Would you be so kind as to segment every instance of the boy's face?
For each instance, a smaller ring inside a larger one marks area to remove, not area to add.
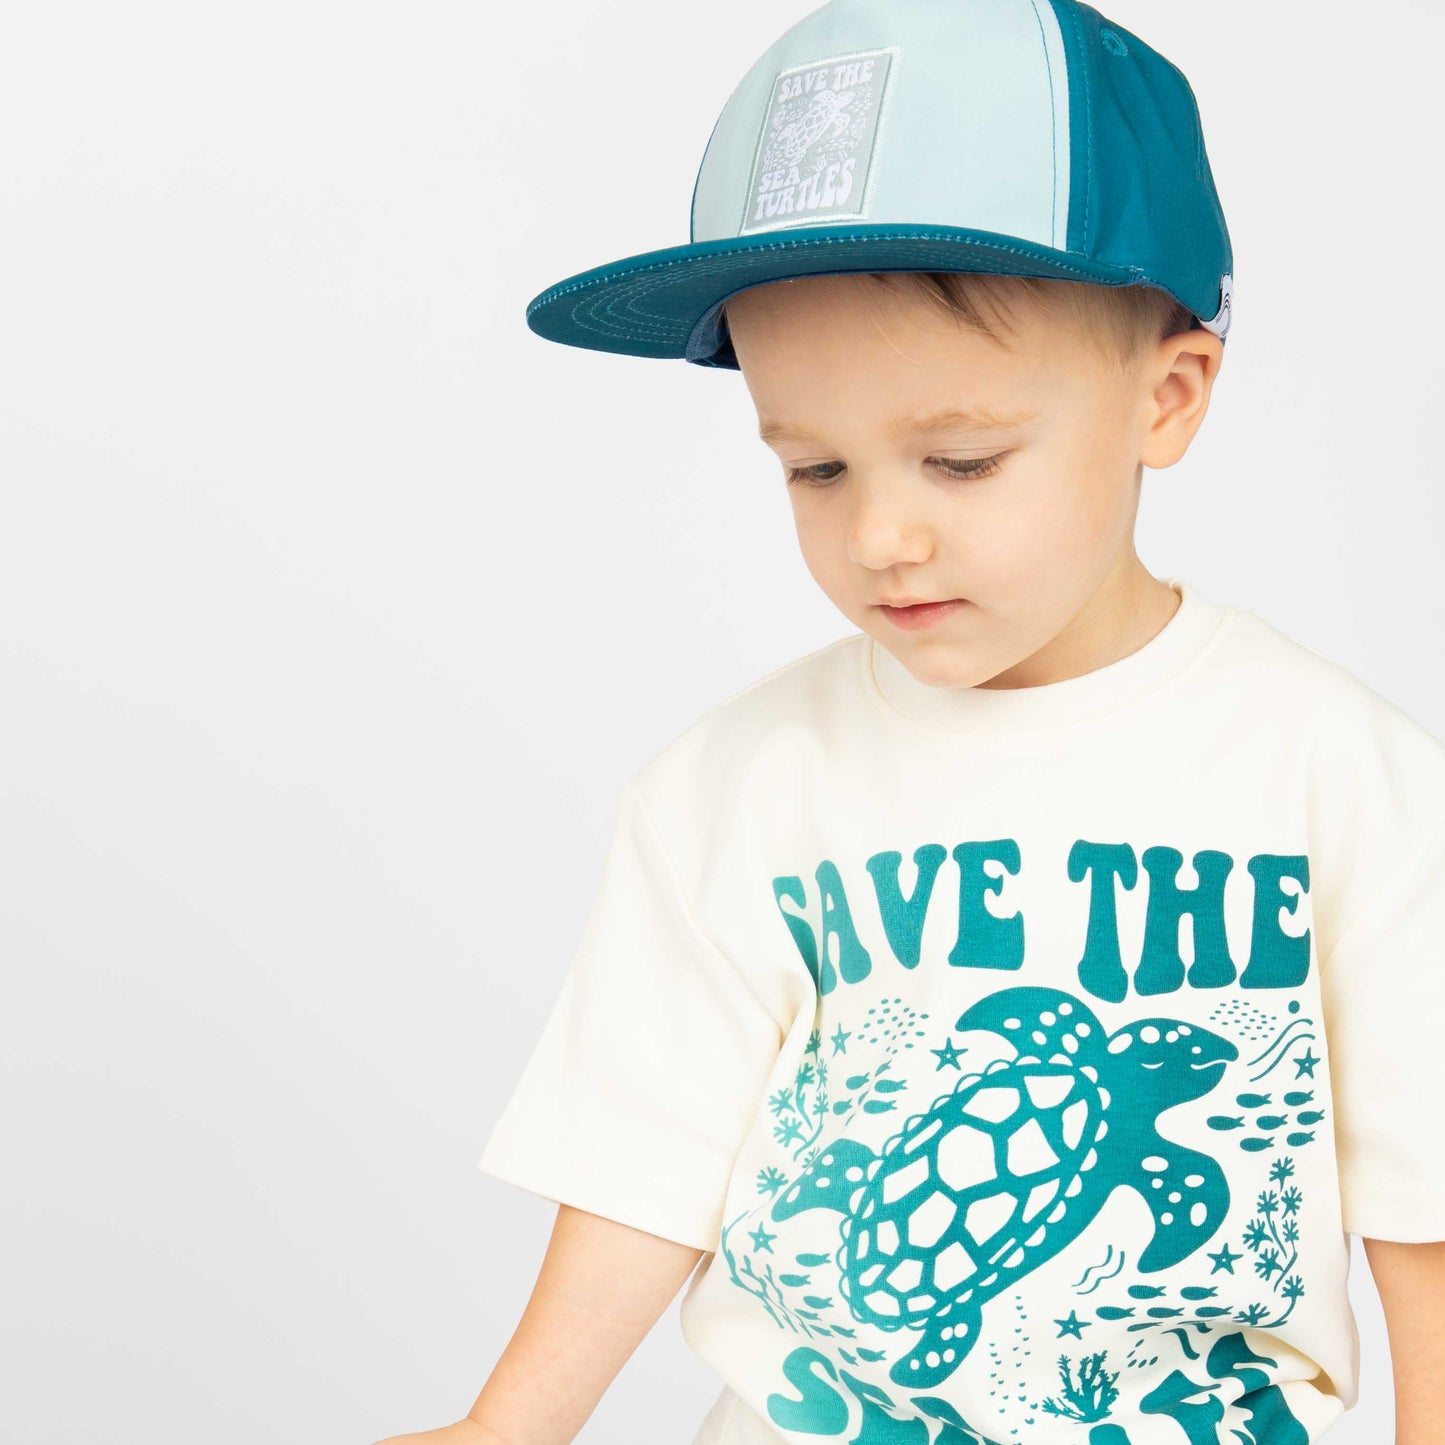
[[[1203,330],[1172,338],[1125,375],[1068,326],[1052,322],[1022,293],[1007,293],[1011,324],[1002,344],[959,325],[921,297],[888,291],[858,276],[809,276],[754,287],[729,299],[727,324],[766,442],[782,461],[805,563],[822,590],[849,619],[900,659],[919,680],[939,686],[1032,686],[1103,665],[1141,618],[1158,617],[1167,589],[1140,564],[1132,543],[1143,465],[1165,467],[1180,459],[1202,420],[1222,351],[1219,340]],[[885,603],[964,599],[931,620],[892,613]],[[939,416],[957,410],[984,413],[977,426]]]

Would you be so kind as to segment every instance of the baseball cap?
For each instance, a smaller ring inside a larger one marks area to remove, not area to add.
[[[964,271],[1159,287],[1189,308],[1200,325],[1225,340],[1232,320],[1233,252],[1209,163],[1195,96],[1183,72],[1129,31],[1079,0],[829,0],[786,30],[751,66],[723,106],[704,150],[692,195],[688,243],[625,257],[560,280],[528,302],[526,324],[545,339],[588,349],[738,369],[721,305],[747,287],[804,275],[872,271]]]

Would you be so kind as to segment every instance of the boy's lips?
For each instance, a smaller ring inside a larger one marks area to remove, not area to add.
[[[967,605],[967,599],[955,598],[939,600],[897,604],[884,602],[877,604],[881,612],[898,626],[911,630],[927,627]]]

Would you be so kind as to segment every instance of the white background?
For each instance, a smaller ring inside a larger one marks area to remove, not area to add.
[[[852,630],[802,567],[781,479],[736,373],[559,347],[526,330],[525,303],[565,275],[684,240],[695,171],[718,110],[752,61],[811,4],[732,0],[725,10],[678,4],[143,4],[10,6],[0,58],[0,951],[2,965],[4,1441],[355,1445],[463,1415],[517,1322],[550,1228],[552,1207],[474,1169],[484,1138],[531,1046],[582,928],[621,781],[699,715],[753,679]],[[1105,11],[1182,66],[1195,88],[1236,252],[1235,326],[1208,423],[1183,463],[1146,476],[1138,547],[1156,576],[1183,575],[1212,600],[1248,607],[1354,672],[1442,736],[1442,358],[1434,295],[1442,12],[1425,4],[1280,6],[1117,1]],[[674,1304],[578,1437],[590,1445],[686,1441],[718,1388],[678,1335]],[[1363,1337],[1363,1397],[1330,1442],[1376,1445],[1390,1436],[1390,1377],[1382,1319],[1357,1240],[1352,1284]]]

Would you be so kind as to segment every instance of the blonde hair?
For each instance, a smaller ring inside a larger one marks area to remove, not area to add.
[[[1127,372],[1137,360],[1168,337],[1199,328],[1194,312],[1163,289],[1150,285],[1110,285],[1053,278],[947,271],[850,272],[889,290],[919,297],[958,322],[1004,346],[1015,329],[1010,301],[1022,297],[1042,310],[1051,322],[1071,326],[1105,358]]]

